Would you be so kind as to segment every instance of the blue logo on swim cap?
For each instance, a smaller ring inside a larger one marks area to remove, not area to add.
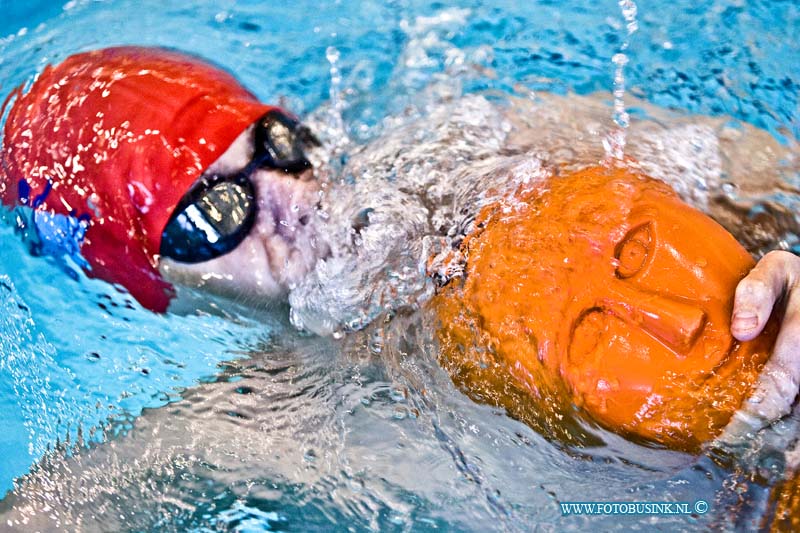
[[[90,215],[86,213],[76,217],[74,209],[69,215],[53,213],[37,209],[44,203],[52,188],[52,182],[48,181],[43,191],[31,199],[31,187],[25,179],[21,179],[18,184],[18,200],[20,204],[14,211],[17,229],[34,254],[58,257],[65,255],[69,256],[78,264],[84,268],[89,265],[80,254],[80,249],[90,222]]]

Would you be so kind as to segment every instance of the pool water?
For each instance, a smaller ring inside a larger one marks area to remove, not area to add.
[[[378,287],[389,269],[393,290],[403,286],[396,316],[387,321],[382,308],[352,306],[338,284],[297,290],[291,303],[255,312],[210,304],[197,313],[154,315],[103,281],[88,279],[73,265],[30,255],[9,223],[0,232],[0,493],[18,487],[0,503],[0,528],[88,530],[424,530],[635,529],[750,528],[764,511],[771,472],[741,469],[714,455],[693,456],[635,444],[587,424],[585,443],[568,446],[552,442],[494,408],[472,402],[457,391],[437,364],[424,317],[410,304],[426,289],[413,265],[425,242],[403,259],[390,254],[392,238],[408,226],[389,227],[370,244],[392,267],[377,261],[367,288]],[[3,94],[76,51],[129,43],[172,47],[198,54],[228,69],[264,101],[279,103],[315,123],[330,147],[332,181],[363,188],[364,196],[403,213],[406,206],[382,195],[396,171],[391,148],[407,155],[408,169],[433,149],[470,160],[508,132],[493,106],[536,94],[554,95],[545,105],[558,110],[557,95],[613,90],[613,61],[628,34],[618,2],[537,1],[523,2],[296,2],[290,6],[251,1],[120,1],[0,3],[7,15],[0,24],[0,81]],[[704,154],[703,139],[762,129],[782,154],[772,170],[781,186],[751,188],[734,174],[756,167],[757,161],[722,162],[729,171],[718,183],[690,179],[704,173],[683,160],[683,197],[718,215],[712,195],[722,193],[744,210],[758,230],[737,234],[753,252],[796,245],[798,121],[800,7],[791,1],[641,1],[624,71],[631,116],[631,154],[645,153],[634,132],[649,119],[662,125],[666,140],[688,146],[681,154]],[[562,517],[558,501],[709,501],[709,513],[658,517]],[[607,130],[613,130],[611,97],[594,97],[593,117]],[[296,331],[298,323],[336,335],[316,336]],[[454,132],[459,130],[461,146],[447,145]],[[335,314],[341,323],[318,321],[325,314]],[[589,139],[584,154],[603,147]],[[330,305],[313,309],[320,293]],[[367,143],[383,138],[384,152]],[[668,165],[655,158],[654,174]]]

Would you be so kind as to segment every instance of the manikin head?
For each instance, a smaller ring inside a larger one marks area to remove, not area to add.
[[[157,48],[117,47],[74,55],[42,72],[27,92],[17,89],[6,119],[0,163],[0,201],[16,211],[19,228],[30,235],[35,252],[73,255],[93,276],[121,285],[148,309],[165,311],[174,293],[170,280],[199,286],[224,295],[262,300],[283,296],[290,285],[305,275],[326,247],[317,245],[313,228],[319,187],[303,151],[314,139],[289,113],[261,103],[226,72],[192,56]]]
[[[479,216],[478,229],[462,246],[467,262],[462,286],[453,283],[438,297],[445,322],[442,350],[461,353],[453,347],[483,344],[505,363],[518,383],[541,401],[560,401],[565,405],[576,405],[606,428],[676,447],[693,448],[715,436],[748,394],[774,339],[768,335],[742,345],[729,332],[734,288],[755,263],[746,251],[719,224],[682,202],[668,186],[625,169],[597,167],[550,180],[544,188],[515,197],[505,208],[490,206]],[[451,358],[474,357],[477,351],[468,349],[463,355],[447,355]]]

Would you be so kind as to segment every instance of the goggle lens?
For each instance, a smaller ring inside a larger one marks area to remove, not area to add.
[[[160,255],[184,263],[197,263],[207,261],[228,253],[238,246],[251,231],[256,215],[256,194],[249,175],[258,168],[282,170],[288,174],[299,174],[311,166],[303,151],[303,146],[319,144],[310,131],[293,118],[277,110],[270,110],[256,124],[254,135],[255,148],[253,158],[241,172],[233,176],[215,176],[203,177],[183,198],[174,211],[162,234]]]
[[[225,254],[235,249],[250,232],[255,218],[255,193],[249,179],[240,175],[233,181],[204,180],[201,187],[193,189],[178,206],[167,224],[162,236],[160,255],[185,263],[195,263],[210,260]]]
[[[283,113],[273,110],[264,115],[257,125],[255,132],[255,151],[253,163],[262,168],[269,168],[282,170],[287,173],[297,174],[312,166],[303,152],[304,146],[319,144],[309,130],[294,119]]]

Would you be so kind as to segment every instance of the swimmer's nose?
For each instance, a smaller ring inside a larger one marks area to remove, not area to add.
[[[612,286],[610,296],[600,304],[623,320],[642,329],[665,344],[679,354],[686,355],[692,348],[704,329],[707,319],[705,312],[697,306],[672,298],[641,290],[622,282]]]

